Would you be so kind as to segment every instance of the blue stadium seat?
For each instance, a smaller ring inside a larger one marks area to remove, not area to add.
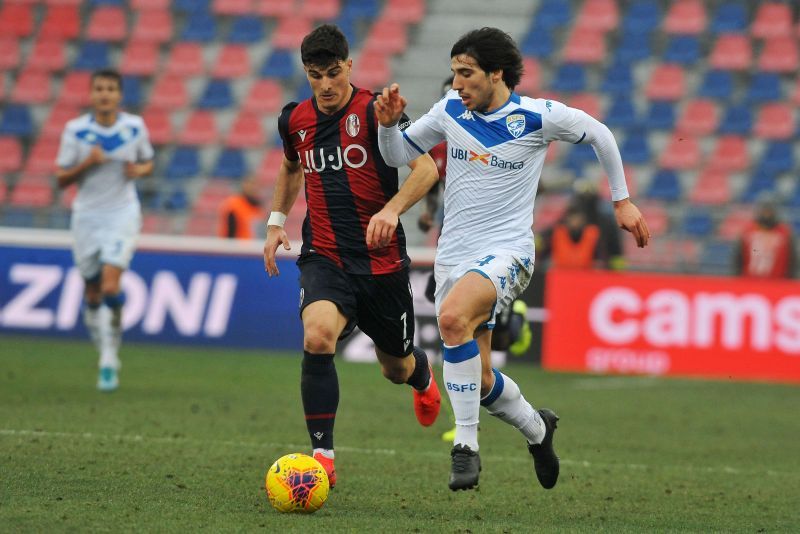
[[[744,135],[749,134],[752,128],[752,113],[749,106],[740,105],[738,106],[729,106],[724,118],[720,123],[718,129],[718,133],[725,134],[731,134]]]
[[[549,29],[560,28],[572,22],[573,21],[572,8],[572,3],[568,0],[544,0],[534,15],[533,23],[536,28],[541,29]]]
[[[186,191],[182,189],[175,189],[165,196],[163,203],[163,208],[170,211],[181,211],[186,210],[189,206],[189,200]]]
[[[743,4],[735,3],[727,3],[719,6],[714,15],[709,28],[713,33],[742,33],[746,31],[748,26],[748,19],[746,10]]]
[[[744,202],[754,202],[761,193],[766,192],[774,192],[776,189],[776,178],[774,174],[767,172],[758,172],[752,176],[742,193],[741,200]]]
[[[123,96],[122,103],[123,107],[130,111],[138,110],[141,106],[142,99],[141,80],[138,76],[123,76]]]
[[[796,184],[794,190],[792,194],[788,199],[788,206],[795,208],[800,208],[800,185]],[[793,222],[795,233],[800,236],[800,217],[796,217]]]
[[[30,137],[34,132],[34,125],[30,110],[27,106],[15,104],[9,104],[2,108],[2,117],[0,120],[0,134],[5,134],[22,137]]]
[[[216,24],[215,19],[208,11],[193,11],[190,15],[188,19],[181,35],[181,40],[193,42],[208,43],[212,42],[216,37]]]
[[[708,242],[702,247],[700,257],[698,264],[698,269],[701,273],[726,275],[731,274],[733,266],[735,243],[730,241],[719,241],[713,240]]]
[[[683,232],[689,236],[698,237],[704,237],[710,235],[714,229],[713,219],[706,209],[694,207],[685,215],[683,226]]]
[[[700,45],[697,37],[688,35],[679,35],[671,38],[664,53],[663,60],[665,62],[676,63],[684,65],[692,65],[700,59]]]
[[[628,63],[634,61],[638,61],[650,58],[652,55],[651,33],[627,31],[623,34],[614,56],[615,62]]]
[[[774,73],[766,73],[763,72],[754,74],[751,80],[750,86],[745,97],[745,101],[749,103],[757,103],[769,101],[775,101],[782,100],[781,81],[779,75]]]
[[[342,7],[341,16],[350,19],[375,19],[380,13],[382,6],[379,0],[348,0],[344,6]]]
[[[175,149],[166,167],[165,175],[167,179],[182,179],[194,177],[200,172],[200,167],[199,154],[197,148],[182,146]]]
[[[209,10],[211,0],[172,0],[171,5],[173,10],[184,12],[191,12],[198,11],[207,13]]]
[[[25,208],[13,206],[8,206],[1,210],[0,211],[0,225],[14,227],[35,227],[35,213],[29,208]]]
[[[642,164],[649,163],[651,156],[648,140],[647,131],[643,129],[635,128],[627,129],[626,137],[621,148],[621,154],[624,162],[634,164]]]
[[[259,72],[260,77],[266,77],[284,80],[290,80],[295,74],[295,67],[294,54],[287,50],[278,49],[273,51],[271,55],[266,60]]]
[[[551,30],[547,29],[541,29],[541,30],[529,32],[523,40],[520,48],[523,55],[531,57],[543,58],[551,56],[555,50],[554,38]]]
[[[220,79],[212,79],[207,84],[197,104],[198,107],[205,109],[220,109],[229,107],[233,105],[233,96],[229,81]]]
[[[102,5],[111,6],[124,6],[125,2],[124,0],[90,0],[88,3],[93,6],[98,6]]]
[[[248,172],[244,155],[241,150],[226,148],[220,155],[212,173],[214,177],[224,178],[239,179],[245,177]]]
[[[107,43],[103,42],[89,41],[84,41],[81,45],[74,63],[73,64],[73,69],[78,70],[87,70],[92,71],[110,67],[109,54],[109,48]]]
[[[582,177],[584,174],[584,170],[585,164],[597,161],[597,158],[595,153],[590,144],[578,144],[572,146],[568,154],[564,163],[564,167],[572,171],[576,177]]]
[[[674,171],[668,170],[659,170],[653,177],[650,184],[647,195],[650,198],[673,202],[678,201],[681,197],[681,187],[678,175]]]
[[[616,95],[629,95],[632,91],[634,87],[633,79],[630,65],[625,63],[619,64],[612,64],[607,70],[601,86],[601,92]]]
[[[623,17],[622,24],[622,28],[625,33],[631,33],[648,34],[659,27],[661,23],[662,17],[661,9],[656,1],[652,0],[645,0],[632,3],[628,8]]]
[[[794,156],[793,143],[789,142],[776,142],[769,143],[761,157],[758,167],[759,171],[778,174],[792,171],[794,167]]]
[[[261,18],[253,16],[244,16],[235,18],[233,22],[227,38],[227,42],[239,44],[252,44],[257,43],[263,40],[265,35],[264,25]]]
[[[619,96],[611,104],[604,121],[607,126],[612,127],[616,127],[627,128],[635,125],[638,121],[637,115],[632,98]]]
[[[582,65],[574,64],[562,64],[558,69],[554,78],[551,83],[551,88],[556,91],[571,92],[578,92],[586,90],[586,70]]]
[[[675,117],[674,104],[670,102],[655,101],[651,103],[645,121],[645,125],[650,129],[673,130],[675,123]]]
[[[716,99],[729,99],[733,91],[733,78],[731,72],[727,71],[713,70],[708,70],[698,91],[699,96]]]
[[[298,103],[309,98],[313,97],[313,91],[308,83],[301,83],[298,88],[295,99]]]

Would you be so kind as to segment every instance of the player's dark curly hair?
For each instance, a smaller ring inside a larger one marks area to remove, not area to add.
[[[307,66],[314,66],[324,68],[341,61],[345,61],[349,56],[349,47],[345,36],[337,26],[332,24],[325,24],[316,28],[304,38],[301,44],[301,59],[303,64]]]
[[[100,69],[93,72],[89,81],[93,84],[95,80],[99,78],[108,79],[114,80],[117,84],[120,91],[122,91],[123,87],[123,83],[122,78],[119,72],[113,69]]]
[[[513,90],[519,83],[523,72],[522,56],[516,44],[508,34],[500,29],[489,27],[484,27],[464,34],[453,46],[451,50],[451,58],[460,55],[465,54],[475,59],[482,70],[488,73],[503,69],[503,80],[508,87]]]

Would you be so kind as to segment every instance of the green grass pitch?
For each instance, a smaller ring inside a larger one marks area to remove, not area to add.
[[[562,459],[561,478],[552,492],[539,488],[521,435],[483,412],[480,433],[483,468],[478,491],[452,493],[447,487],[450,446],[439,438],[449,425],[446,414],[432,428],[421,428],[414,419],[409,389],[383,380],[377,365],[337,363],[342,395],[336,427],[338,484],[321,511],[309,516],[279,514],[270,507],[262,484],[267,468],[279,455],[308,450],[299,392],[299,359],[297,355],[125,344],[120,389],[111,395],[95,391],[95,357],[89,343],[0,336],[0,530],[8,532],[198,532],[538,532],[767,532],[796,531],[800,523],[800,388],[794,386],[543,373],[526,365],[511,365],[507,370],[534,405],[554,408],[562,419],[554,442]]]

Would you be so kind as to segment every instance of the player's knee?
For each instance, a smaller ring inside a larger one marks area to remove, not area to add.
[[[382,372],[384,377],[390,381],[396,384],[404,384],[407,378],[405,370],[402,366],[396,365],[382,365]]]
[[[441,336],[445,344],[451,345],[460,344],[462,340],[470,334],[468,327],[468,321],[460,314],[447,310],[443,309],[438,319]]]
[[[333,329],[323,324],[311,324],[305,326],[304,339],[304,350],[313,354],[326,354],[334,352],[338,335]]]
[[[491,367],[487,369],[482,369],[481,378],[481,395],[484,396],[488,394],[491,390],[494,384],[495,379],[493,371]]]

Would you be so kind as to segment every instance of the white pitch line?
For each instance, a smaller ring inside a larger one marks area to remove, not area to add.
[[[0,436],[60,438],[138,442],[165,443],[178,445],[185,444],[207,445],[212,444],[237,447],[295,450],[305,450],[306,446],[297,444],[269,442],[251,442],[232,440],[212,440],[181,437],[162,437],[133,434],[126,435],[122,434],[105,435],[86,432],[69,432],[22,429],[0,429]],[[642,471],[650,469],[659,470],[681,470],[691,472],[716,473],[734,475],[765,474],[771,476],[782,476],[795,477],[799,473],[789,472],[743,470],[727,466],[717,467],[701,467],[689,465],[668,465],[660,464],[656,466],[632,463],[611,463],[591,462],[584,460],[573,460],[561,458],[560,463],[564,465],[587,468],[622,469]],[[361,454],[382,455],[392,456],[405,453],[392,449],[351,447],[337,445],[336,450],[343,452],[352,452]],[[484,459],[497,462],[530,463],[527,455],[516,456],[484,455]],[[414,451],[412,455],[442,459],[449,456],[448,452]]]

